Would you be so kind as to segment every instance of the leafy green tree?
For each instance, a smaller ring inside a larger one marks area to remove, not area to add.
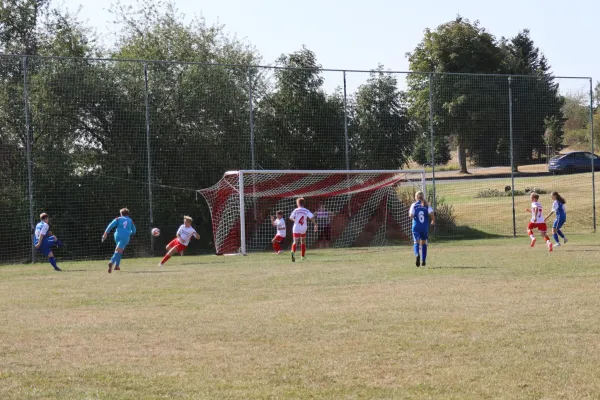
[[[416,135],[416,127],[409,117],[406,95],[398,89],[396,76],[384,72],[381,64],[378,69],[372,72],[366,84],[360,86],[357,90],[350,133],[351,151],[351,160],[353,168],[360,169],[389,169],[400,168],[409,161]]]
[[[565,119],[562,112],[564,102],[558,91],[558,86],[553,77],[547,60],[535,45],[528,30],[523,30],[510,40],[503,42],[502,47],[506,54],[504,65],[507,73],[520,76],[512,77],[511,83],[513,106],[514,156],[516,165],[532,162],[534,153],[543,154],[545,144],[544,135],[548,128],[547,120],[551,122],[553,132],[562,132]],[[553,137],[562,137],[562,134]]]
[[[269,169],[345,169],[345,149],[343,97],[338,91],[330,95],[323,90],[323,78],[314,53],[305,47],[298,51],[287,55],[282,55],[277,61],[277,66],[282,68],[275,70],[275,90],[265,95],[259,100],[255,114],[255,127],[258,163],[261,167]]]
[[[412,155],[412,159],[419,164],[423,166],[432,166],[431,158],[431,142],[430,135],[427,133],[417,137]],[[445,165],[451,160],[451,149],[447,138],[440,136],[434,136],[434,158],[436,166]]]
[[[411,70],[419,72],[432,72],[439,73],[432,78],[432,86],[434,101],[434,129],[437,135],[455,138],[458,145],[458,153],[461,172],[467,173],[467,148],[478,161],[488,160],[487,153],[496,151],[494,146],[490,144],[501,134],[502,120],[499,116],[502,101],[489,101],[498,98],[504,88],[499,89],[497,80],[492,78],[476,78],[450,74],[453,73],[497,73],[501,70],[502,54],[495,38],[477,23],[473,23],[459,16],[455,20],[441,25],[434,31],[427,29],[423,39],[412,52],[407,54]],[[421,126],[427,125],[424,121],[428,118],[429,76],[425,74],[412,74],[408,76],[409,97],[412,103],[411,112],[420,122]],[[494,140],[483,136],[492,136]]]

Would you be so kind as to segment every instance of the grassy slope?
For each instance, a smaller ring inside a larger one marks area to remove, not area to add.
[[[505,186],[511,186],[510,176],[503,179],[489,180],[474,179],[449,182],[440,181],[436,186],[438,196],[444,197],[447,203],[454,207],[457,225],[466,226],[490,234],[497,234],[508,235],[512,234],[512,201],[510,197],[492,198],[475,198],[478,192],[485,189],[497,189],[504,192]],[[591,174],[581,174],[535,177],[515,178],[515,188],[520,191],[528,187],[537,187],[545,190],[549,193],[540,197],[547,214],[551,209],[552,203],[550,192],[556,190],[567,200],[567,223],[564,229],[565,232],[587,233],[593,231],[592,213]],[[525,234],[526,225],[531,215],[523,211],[530,206],[530,202],[528,196],[516,196],[515,201],[517,228],[517,234]],[[600,181],[598,177],[600,174],[596,174],[596,197],[600,195],[599,187]]]
[[[124,260],[122,271],[108,275],[103,262],[64,263],[65,273],[54,273],[48,265],[0,266],[0,399],[49,398],[152,399],[165,398],[507,398],[594,398],[600,391],[600,343],[597,326],[598,260],[596,236],[574,236],[569,244],[549,255],[542,246],[530,249],[525,239],[502,239],[432,244],[428,269],[415,269],[409,246],[383,249],[333,250],[309,253],[309,261],[292,264],[286,258],[265,254],[246,257],[176,257],[161,271],[155,266],[157,259]]]

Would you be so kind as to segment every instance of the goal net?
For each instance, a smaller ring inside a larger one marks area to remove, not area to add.
[[[339,171],[247,170],[226,172],[220,181],[213,186],[198,191],[206,200],[210,208],[216,254],[246,254],[251,251],[263,251],[271,248],[271,240],[275,234],[270,217],[282,210],[287,224],[287,238],[283,245],[289,247],[291,239],[291,222],[288,218],[295,207],[295,198],[305,197],[306,207],[316,216],[319,227],[317,233],[310,228],[307,233],[307,246],[312,247],[324,245],[329,247],[378,246],[394,241],[410,240],[410,223],[408,215],[412,194],[418,190],[425,191],[425,173],[419,170],[361,171]]]

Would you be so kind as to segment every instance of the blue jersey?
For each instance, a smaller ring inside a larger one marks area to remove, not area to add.
[[[115,236],[118,236],[123,239],[128,238],[132,235],[136,233],[136,228],[133,222],[130,217],[125,216],[121,216],[114,219],[108,226],[105,231],[108,234],[112,229],[116,227]]]
[[[566,218],[566,209],[565,205],[557,200],[553,202],[553,211],[555,211],[557,220],[564,219]]]
[[[49,229],[49,225],[45,222],[44,221],[40,221],[36,226],[35,230],[34,239],[34,243],[36,246],[38,242],[41,235],[44,235],[44,238],[47,238]]]
[[[430,214],[433,213],[433,209],[431,207],[422,205],[421,202],[416,202],[410,207],[409,215],[412,215],[413,220],[412,227],[413,232],[428,232],[429,227],[430,223]]]

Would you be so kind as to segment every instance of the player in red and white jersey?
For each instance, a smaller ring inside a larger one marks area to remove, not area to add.
[[[191,225],[193,219],[189,216],[184,216],[184,222],[178,229],[176,234],[176,238],[171,241],[166,247],[167,253],[163,258],[159,264],[160,267],[165,264],[174,254],[178,252],[183,256],[183,252],[187,247],[192,237],[196,239],[200,239],[200,236]]]
[[[273,246],[275,253],[279,255],[283,252],[280,244],[285,240],[286,234],[286,224],[283,215],[283,211],[276,211],[276,219],[271,215],[271,222],[274,227],[276,227],[277,231],[276,236],[272,240]]]
[[[539,196],[536,192],[531,192],[530,198],[532,202],[531,209],[526,209],[527,212],[531,212],[532,216],[531,221],[529,222],[527,231],[531,239],[531,247],[535,247],[536,239],[534,235],[533,230],[537,228],[544,238],[547,244],[549,252],[553,250],[553,246],[552,243],[547,235],[547,227],[543,213],[543,208],[539,200]]]
[[[299,198],[296,200],[297,208],[291,213],[290,220],[294,222],[293,229],[293,241],[291,254],[292,258],[292,262],[295,262],[295,254],[297,246],[297,240],[299,240],[301,244],[301,255],[303,260],[307,258],[305,257],[306,247],[306,235],[309,219],[314,223],[314,231],[318,232],[318,226],[313,214],[308,209],[304,208],[305,202],[305,198]]]

